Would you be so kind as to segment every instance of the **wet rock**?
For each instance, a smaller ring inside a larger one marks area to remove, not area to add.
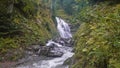
[[[49,42],[45,45],[49,47],[54,47],[55,45],[53,41],[52,40],[48,41]]]
[[[41,46],[37,53],[39,55],[45,55],[46,56],[50,51],[51,49],[52,51],[52,48],[47,46]]]
[[[63,54],[64,53],[60,51],[58,45],[56,44],[51,44],[48,46],[46,46],[34,45],[28,48],[27,49],[26,54],[30,55],[34,55],[35,54],[40,56],[45,55],[43,56],[54,57],[61,57]]]
[[[64,53],[59,51],[53,50],[49,52],[47,56],[50,57],[61,57]]]
[[[56,50],[56,48],[51,47],[47,46],[43,46],[41,47],[40,47],[39,51],[36,53],[39,55],[43,55],[49,57],[61,57],[63,54],[64,53],[58,50]]]
[[[48,41],[49,42],[45,45],[47,46],[52,47],[62,47],[62,45],[58,43],[53,41],[54,40],[52,40]]]
[[[72,38],[64,39],[66,38],[62,38],[58,37],[60,38],[53,39],[53,41],[61,45],[66,46],[70,46],[71,47],[72,46],[74,41],[73,42]]]
[[[72,57],[68,58],[68,59],[64,61],[63,65],[69,65],[72,61]]]
[[[26,51],[29,51],[36,52],[40,49],[40,45],[33,45],[31,46],[26,48]]]
[[[72,68],[72,65],[75,64],[75,60],[74,57],[72,57],[68,58],[68,59],[64,61],[63,65],[69,65],[69,68]]]

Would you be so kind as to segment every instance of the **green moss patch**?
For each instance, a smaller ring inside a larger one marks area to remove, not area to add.
[[[88,7],[84,9],[84,10],[80,12],[80,18],[83,22],[79,29],[75,36],[74,35],[75,41],[75,54],[76,62],[73,66],[73,68],[119,68],[120,60],[119,55],[120,57],[120,4],[112,5],[111,6],[109,2],[103,2],[97,5],[92,6],[94,7]]]

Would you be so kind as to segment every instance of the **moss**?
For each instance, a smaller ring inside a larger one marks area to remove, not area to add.
[[[45,42],[51,38],[51,37],[55,36],[56,32],[56,29],[54,24],[51,18],[51,15],[49,9],[48,10],[47,6],[42,6],[45,5],[40,2],[43,0],[35,0],[37,1],[31,0],[17,0],[13,1],[13,0],[8,1],[4,0],[5,1],[1,0],[0,3],[3,7],[0,7],[0,24],[1,22],[0,27],[0,56],[1,60],[16,60],[21,57],[23,56],[23,52],[25,48],[33,44],[40,44],[45,45]],[[11,10],[9,9],[13,10],[9,13],[9,17],[6,16],[7,12]],[[9,7],[9,5],[11,5],[14,7]],[[7,9],[4,9],[5,8]],[[9,54],[10,53],[12,54]]]
[[[73,68],[119,68],[120,58],[119,60],[120,52],[120,34],[120,15],[120,4],[112,5],[108,5],[111,3],[107,2],[102,2],[97,5],[91,6],[88,8],[87,8],[80,12],[80,17],[79,19],[86,23],[82,23],[82,24],[74,37],[75,39],[75,54],[76,62],[73,66]]]

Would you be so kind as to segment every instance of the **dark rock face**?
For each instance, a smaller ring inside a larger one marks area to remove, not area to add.
[[[71,38],[67,39],[61,38],[55,38],[57,39],[53,39],[53,41],[60,44],[64,46],[72,47],[74,43],[74,40]]]
[[[61,57],[63,54],[64,53],[60,51],[58,47],[54,47],[54,45],[49,46],[45,46],[35,45],[29,48],[26,49],[30,51],[26,53],[30,55],[35,54],[40,56],[41,55],[43,55],[49,57]]]
[[[50,53],[49,52],[53,49],[51,47],[43,46],[41,46],[39,50],[37,52],[38,55],[43,55],[48,56],[46,55]]]
[[[63,54],[64,53],[59,51],[53,50],[51,51],[46,55],[49,57],[61,57]]]
[[[40,55],[42,55],[50,57],[61,57],[63,54],[64,53],[56,49],[58,47],[53,47],[49,46],[51,47],[46,46],[42,46],[44,47],[41,47],[37,53]]]
[[[73,40],[69,39],[56,38],[56,39],[48,41],[48,45],[47,43],[46,46],[34,45],[31,47],[27,48],[27,50],[29,50],[28,54],[30,55],[35,54],[39,56],[43,55],[49,57],[60,57],[64,54],[61,50],[61,47],[64,46],[70,46],[71,47],[73,43]]]

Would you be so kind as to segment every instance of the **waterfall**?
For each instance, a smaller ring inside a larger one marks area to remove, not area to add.
[[[71,34],[69,25],[62,19],[58,17],[56,17],[57,23],[57,28],[59,32],[61,38],[63,38],[67,39],[72,38],[72,34]]]
[[[58,38],[55,40],[49,40],[47,44],[46,42],[46,47],[48,47],[52,46],[52,49],[54,49],[48,52],[50,52],[54,55],[52,56],[56,55],[60,55],[62,56],[56,57],[48,58],[50,57],[48,57],[44,59],[40,60],[36,61],[38,62],[34,61],[32,63],[28,62],[26,65],[22,65],[19,67],[16,68],[69,68],[69,65],[64,65],[64,63],[66,60],[74,55],[73,51],[72,53],[73,48],[72,47],[68,47],[67,44],[70,45],[71,45],[70,42],[66,44],[65,42],[67,41],[63,40],[64,38],[65,39],[69,40],[73,37],[72,36],[69,25],[62,19],[57,17],[56,16],[57,24],[57,28],[59,33],[61,38],[59,38]],[[62,38],[63,38],[62,40],[61,37]],[[61,53],[62,51],[62,54]]]

